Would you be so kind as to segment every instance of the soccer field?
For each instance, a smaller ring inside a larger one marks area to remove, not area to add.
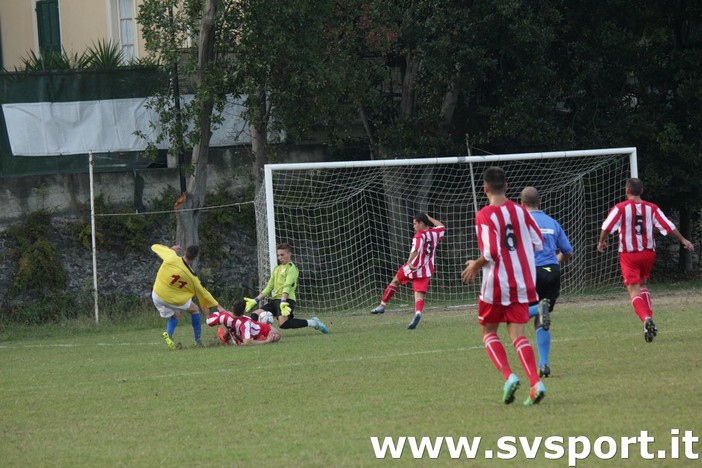
[[[456,465],[455,455],[472,466],[586,466],[698,466],[701,443],[682,440],[702,435],[702,404],[698,393],[702,385],[701,299],[697,291],[653,295],[658,337],[648,345],[623,291],[597,301],[568,300],[557,305],[552,324],[551,378],[545,379],[548,394],[539,406],[522,407],[529,385],[511,344],[505,345],[514,371],[523,380],[514,405],[501,404],[502,378],[487,357],[481,340],[474,306],[427,311],[417,331],[406,330],[411,315],[394,303],[383,317],[364,313],[321,316],[331,330],[328,336],[313,330],[286,331],[278,344],[247,348],[191,348],[192,330],[186,320],[179,326],[174,337],[185,345],[181,351],[168,351],[161,338],[162,328],[133,330],[105,327],[92,332],[42,338],[42,328],[37,328],[36,338],[0,341],[0,458],[3,467],[54,466],[368,466],[390,463],[394,453],[401,465]],[[386,448],[382,459],[370,438],[378,437],[378,449]],[[215,329],[203,327],[208,340],[215,337]],[[431,447],[416,447],[424,436]],[[470,446],[455,449],[461,439]],[[533,327],[529,325],[529,337],[533,344]],[[301,307],[299,316],[311,315]],[[499,333],[506,343],[506,329]]]

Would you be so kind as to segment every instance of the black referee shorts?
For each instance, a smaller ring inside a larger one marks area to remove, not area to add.
[[[549,265],[536,267],[536,290],[540,300],[545,298],[549,299],[550,303],[549,311],[553,311],[556,301],[560,294],[561,282],[560,269],[559,264]]]

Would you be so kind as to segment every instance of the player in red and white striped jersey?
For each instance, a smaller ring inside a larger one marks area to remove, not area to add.
[[[424,299],[428,290],[429,282],[435,271],[435,258],[437,246],[445,234],[445,226],[439,221],[425,213],[421,213],[413,218],[413,225],[415,232],[409,257],[405,264],[401,266],[385,290],[381,299],[380,305],[371,311],[372,314],[384,314],[386,304],[390,301],[400,284],[405,284],[412,282],[415,300],[415,314],[407,329],[415,329],[419,323],[424,306]],[[434,227],[429,227],[430,222]]]
[[[212,314],[208,317],[206,321],[209,326],[223,325],[225,327],[218,330],[218,335],[223,344],[250,345],[264,344],[279,341],[280,337],[280,333],[270,325],[258,322],[243,314],[247,305],[241,300],[235,302],[232,306],[232,313],[225,311],[219,311]]]
[[[502,372],[505,381],[502,401],[507,404],[514,402],[514,395],[520,384],[519,379],[512,371],[507,358],[506,351],[497,333],[500,322],[506,322],[509,335],[516,350],[521,364],[530,381],[530,394],[523,404],[528,405],[538,404],[545,395],[546,390],[539,378],[533,349],[525,334],[525,325],[529,320],[528,305],[538,300],[535,287],[536,275],[534,250],[543,250],[543,241],[540,229],[525,207],[510,201],[506,196],[507,185],[504,170],[499,167],[490,167],[484,171],[484,190],[489,200],[489,205],[481,209],[476,216],[476,228],[481,256],[475,260],[469,260],[462,274],[462,278],[465,283],[473,282],[481,270],[483,275],[478,309],[479,321],[484,343],[489,356],[497,369]]]
[[[644,324],[644,337],[646,342],[651,342],[658,332],[652,317],[653,313],[650,295],[647,284],[655,259],[655,236],[654,228],[663,235],[671,234],[689,251],[695,250],[693,244],[682,236],[673,224],[655,204],[642,200],[643,182],[637,178],[627,179],[625,191],[628,200],[614,205],[603,223],[597,250],[603,253],[607,245],[607,237],[609,233],[619,231],[620,264],[625,284],[629,293],[632,305],[636,314]]]

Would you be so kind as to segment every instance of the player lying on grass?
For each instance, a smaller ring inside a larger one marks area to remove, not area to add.
[[[249,317],[244,314],[246,305],[243,301],[237,300],[232,305],[232,312],[224,311],[218,311],[210,315],[206,321],[209,326],[223,325],[224,328],[219,328],[218,332],[218,336],[221,342],[225,345],[233,344],[236,345],[258,345],[271,343],[279,341],[281,336],[279,331],[267,324],[258,322]]]

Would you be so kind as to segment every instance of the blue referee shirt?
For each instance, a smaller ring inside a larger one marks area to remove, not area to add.
[[[566,235],[558,222],[540,210],[535,210],[530,213],[540,228],[544,242],[544,248],[540,251],[535,251],[535,263],[536,267],[557,264],[557,248],[564,254],[569,254],[574,251]]]

